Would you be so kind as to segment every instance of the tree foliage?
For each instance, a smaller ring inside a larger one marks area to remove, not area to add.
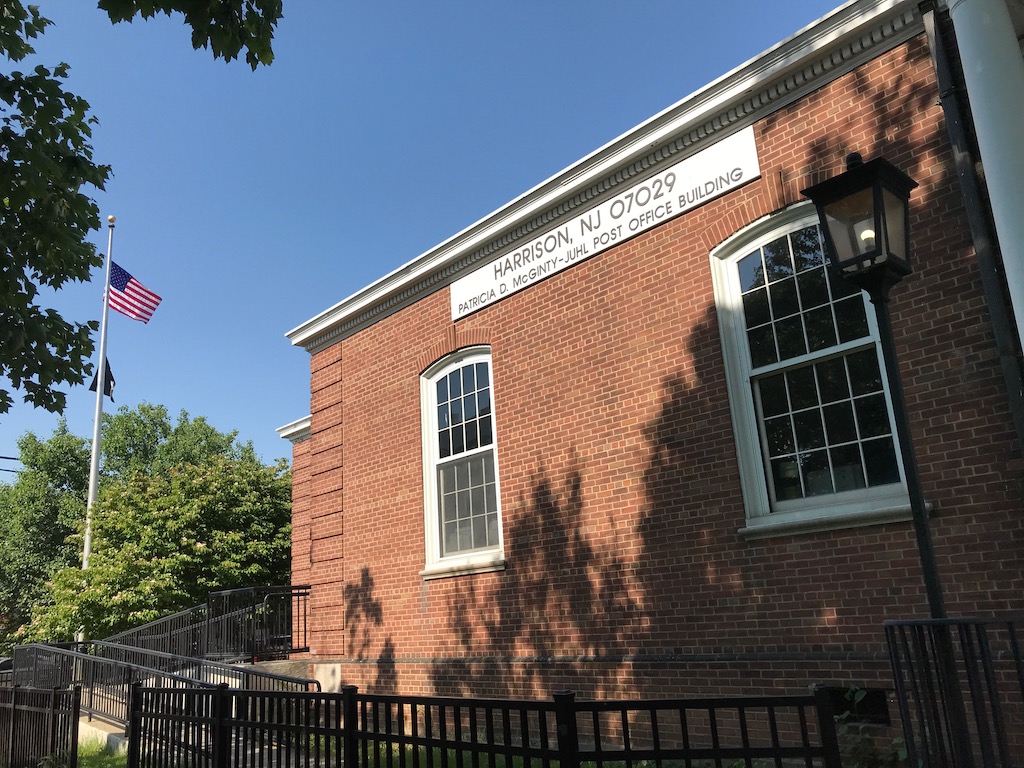
[[[78,530],[84,515],[88,479],[89,449],[86,441],[69,433],[63,421],[45,443],[29,433],[18,442],[23,469],[12,485],[0,485],[0,647],[9,634],[28,621],[33,607],[43,599],[48,581],[57,570],[73,563],[81,557],[80,551],[66,539]]]
[[[181,465],[163,473],[133,474],[128,482],[107,488],[93,512],[93,550],[88,571],[67,567],[56,574],[52,583],[52,602],[36,611],[28,634],[39,639],[70,639],[81,626],[89,637],[104,637],[202,602],[210,591],[287,581],[290,546],[290,482],[282,467],[263,467],[256,462],[218,457],[201,465]]]
[[[81,384],[90,373],[97,321],[76,322],[65,320],[55,309],[46,307],[39,288],[58,290],[69,281],[84,282],[103,260],[86,237],[99,227],[99,211],[90,195],[103,190],[112,169],[94,161],[91,140],[95,120],[86,101],[63,88],[70,68],[64,63],[0,73],[0,349],[0,378],[6,378],[29,404],[62,413],[66,402],[65,384]],[[99,5],[114,22],[179,13],[193,30],[192,45],[210,49],[215,57],[234,60],[243,49],[250,67],[271,63],[273,31],[282,14],[281,0],[100,0]],[[50,23],[35,6],[26,6],[19,0],[0,0],[0,52],[10,64],[21,62],[34,51],[32,43]],[[13,400],[10,390],[0,387],[0,414],[10,410]]]
[[[80,570],[89,462],[89,442],[70,434],[63,422],[46,442],[29,433],[18,442],[24,469],[12,485],[0,485],[0,649],[17,639],[68,639],[83,625],[96,637],[203,601],[207,591],[288,581],[290,537],[290,478],[284,465],[262,466],[250,443],[239,443],[236,432],[219,432],[202,417],[192,418],[183,410],[173,424],[165,407],[143,403],[135,411],[123,406],[114,414],[104,414],[100,494],[92,515],[93,548],[87,573]]]

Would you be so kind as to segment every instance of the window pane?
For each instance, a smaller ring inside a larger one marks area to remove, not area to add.
[[[859,447],[855,444],[831,448],[830,453],[833,469],[836,492],[860,489],[865,487],[865,482]]]
[[[477,386],[480,390],[489,386],[489,373],[487,363],[476,363],[476,377]]]
[[[797,287],[795,278],[788,278],[770,285],[770,291],[772,314],[775,319],[783,318],[798,312],[800,308],[797,296]]]
[[[834,305],[839,338],[843,342],[851,341],[868,336],[869,332],[863,300],[859,295],[835,304]]]
[[[472,544],[474,548],[480,548],[488,545],[487,530],[487,518],[484,516],[477,516],[472,519]]]
[[[805,310],[829,303],[829,297],[824,270],[819,268],[814,270],[801,273],[797,278],[800,298],[802,306]]]
[[[447,377],[444,377],[436,382],[436,393],[437,401],[439,404],[447,402],[448,398],[448,388]]]
[[[778,340],[780,360],[785,360],[805,354],[807,350],[805,342],[803,328],[800,316],[796,315],[779,321],[775,325]]]
[[[791,233],[791,238],[796,269],[799,272],[824,265],[825,261],[820,242],[817,225],[812,225]]]
[[[463,420],[462,411],[462,399],[454,399],[449,403],[450,415],[452,424],[461,424]]]
[[[854,396],[881,391],[882,387],[881,375],[876,352],[873,348],[855,353],[849,356],[850,379]]]
[[[770,324],[747,332],[752,367],[757,368],[777,361],[773,329]]]
[[[854,400],[857,417],[857,423],[860,431],[861,439],[890,433],[890,427],[884,394],[878,394]]]
[[[477,457],[469,463],[469,484],[474,487],[483,485],[484,481],[484,461],[482,457]]]
[[[458,530],[456,522],[449,522],[444,525],[444,554],[458,551]]]
[[[448,404],[438,406],[437,412],[438,428],[443,429],[448,427],[451,425]]]
[[[490,413],[490,393],[488,388],[487,390],[483,390],[477,393],[477,413],[482,416]]]
[[[489,532],[496,531],[499,524],[497,510],[497,488],[494,481],[493,454],[488,452],[456,460],[440,468],[438,478],[440,512],[439,516],[442,527],[443,556],[467,552],[495,545],[499,542],[497,537],[491,538]]]
[[[806,313],[805,318],[808,346],[810,351],[819,351],[836,345],[836,335],[832,320],[831,308],[826,306]]]
[[[789,249],[788,237],[784,236],[764,246],[764,258],[766,271],[769,283],[794,275]]]
[[[449,390],[451,398],[455,398],[460,397],[462,393],[461,382],[461,376],[459,371],[455,371],[447,377],[449,381]]]
[[[786,377],[788,384],[791,407],[795,410],[800,410],[819,404],[812,367],[808,366],[792,370],[786,373]]]
[[[900,480],[894,445],[891,438],[884,438],[877,440],[864,442],[864,455],[868,486],[872,487],[885,484],[896,483]]]
[[[769,455],[773,457],[793,452],[794,448],[793,432],[790,417],[786,415],[765,421],[765,429]]]
[[[479,442],[476,422],[471,422],[464,425],[465,435],[465,443],[467,451],[473,450],[479,447],[480,443]]]
[[[741,293],[764,285],[765,283],[760,251],[756,251],[739,260],[737,266],[739,277]]]
[[[485,445],[489,445],[493,442],[493,438],[491,426],[491,416],[485,416],[480,419],[479,424],[479,444],[483,446]]]
[[[439,433],[439,457],[443,459],[451,455],[451,447],[450,430],[441,430]]]
[[[793,418],[797,443],[799,450],[804,451],[808,449],[824,447],[825,443],[824,430],[822,424],[820,413],[817,409],[813,409],[795,414]]]
[[[841,357],[823,361],[815,366],[818,381],[821,400],[826,403],[848,398],[850,394],[847,378],[845,360]]]
[[[745,327],[750,328],[765,324],[771,320],[767,292],[762,289],[754,291],[743,296],[743,300],[745,321]]]
[[[762,414],[767,417],[788,411],[788,401],[784,374],[777,374],[763,378],[758,381],[758,386],[760,394]]]
[[[464,428],[460,425],[452,428],[451,433],[451,446],[452,454],[456,455],[465,451]]]
[[[801,498],[802,494],[798,466],[795,457],[783,459],[776,459],[771,462],[773,481],[776,499],[780,501]]]
[[[816,451],[811,453],[801,453],[800,458],[800,463],[804,473],[804,482],[807,496],[833,493],[832,481],[828,461],[827,451]]]
[[[854,441],[857,437],[857,433],[852,405],[848,401],[825,406],[824,413],[828,442],[833,445]]]
[[[463,416],[466,421],[474,420],[477,416],[477,396],[472,394],[471,395],[464,397],[462,401],[463,407]]]
[[[475,365],[467,365],[462,370],[462,391],[465,393],[471,393],[476,390],[475,371]]]

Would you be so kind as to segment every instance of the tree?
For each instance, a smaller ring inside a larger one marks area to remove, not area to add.
[[[123,406],[114,414],[103,414],[100,499],[93,513],[93,548],[88,579],[97,579],[99,593],[110,601],[90,604],[78,595],[82,540],[90,451],[87,440],[71,435],[63,422],[46,442],[29,433],[18,442],[23,470],[12,485],[0,485],[0,649],[9,645],[34,612],[41,616],[31,636],[63,631],[62,619],[90,610],[98,617],[90,626],[102,627],[147,610],[156,614],[173,611],[209,590],[287,581],[288,522],[290,515],[290,479],[284,466],[262,466],[250,443],[239,443],[236,432],[219,432],[205,420],[182,411],[173,424],[165,407],[143,403],[135,411]],[[133,557],[133,546],[141,547],[154,558],[174,557],[175,564],[161,576],[157,562],[151,562],[154,572],[134,572],[134,603],[115,600],[110,586],[126,576],[103,566],[111,557]],[[192,531],[190,543],[175,539],[171,545],[161,537],[184,530]],[[153,510],[165,502],[167,506],[150,520],[139,509]],[[116,604],[112,620],[98,615]],[[105,523],[108,512],[119,519]]]
[[[99,227],[99,210],[89,194],[103,190],[111,169],[94,161],[91,137],[95,120],[86,101],[62,88],[70,68],[64,62],[52,67],[37,66],[29,72],[0,73],[0,265],[0,377],[6,377],[27,402],[54,412],[63,412],[67,394],[58,388],[65,384],[81,384],[92,371],[93,334],[98,328],[97,321],[68,322],[55,309],[43,307],[39,288],[59,289],[69,281],[88,281],[91,269],[103,263],[87,236]],[[272,40],[275,26],[282,15],[282,0],[101,0],[98,4],[114,22],[180,12],[193,31],[192,45],[210,49],[215,57],[234,60],[244,48],[247,63],[253,68],[273,61]],[[35,6],[26,6],[19,0],[0,0],[0,51],[9,62],[19,62],[34,51],[31,43],[50,23]],[[0,387],[0,414],[8,411],[14,401],[9,390]]]
[[[290,478],[284,466],[267,467],[249,459],[235,460],[218,456],[200,465],[183,464],[163,473],[134,473],[127,482],[108,486],[93,510],[93,550],[88,571],[68,567],[55,574],[52,584],[53,603],[37,608],[27,636],[55,640],[70,639],[81,626],[89,637],[104,637],[203,602],[209,591],[288,581],[290,546]]]
[[[89,458],[87,441],[70,434],[63,420],[49,440],[42,442],[29,433],[19,441],[20,457],[23,468],[13,485],[0,485],[0,654],[9,641],[10,634],[29,620],[33,606],[39,603],[46,591],[46,584],[55,572],[78,561],[81,556],[80,551],[66,539],[78,530],[84,516]]]

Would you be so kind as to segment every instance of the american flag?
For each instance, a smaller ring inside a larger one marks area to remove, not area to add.
[[[129,273],[115,263],[111,262],[109,307],[131,318],[147,323],[161,301],[161,297],[146,288]]]

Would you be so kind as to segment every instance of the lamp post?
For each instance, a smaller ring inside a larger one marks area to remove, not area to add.
[[[942,619],[946,616],[928,518],[910,434],[903,389],[896,358],[889,308],[889,290],[912,272],[909,259],[909,194],[918,184],[882,157],[865,162],[858,153],[847,156],[847,171],[801,192],[816,205],[828,258],[846,280],[867,292],[875,309],[880,343],[894,412],[896,430],[931,618]]]
[[[857,152],[846,157],[847,171],[801,192],[815,203],[829,261],[845,279],[868,293],[874,307],[911,511],[931,619],[945,620],[946,615],[928,518],[911,438],[903,388],[896,358],[889,307],[889,290],[912,272],[909,259],[909,195],[918,184],[892,164],[880,157],[865,163]],[[941,621],[935,628],[935,649],[940,688],[948,711],[953,763],[958,768],[969,768],[973,764],[966,715],[959,687],[954,648],[947,621]]]

